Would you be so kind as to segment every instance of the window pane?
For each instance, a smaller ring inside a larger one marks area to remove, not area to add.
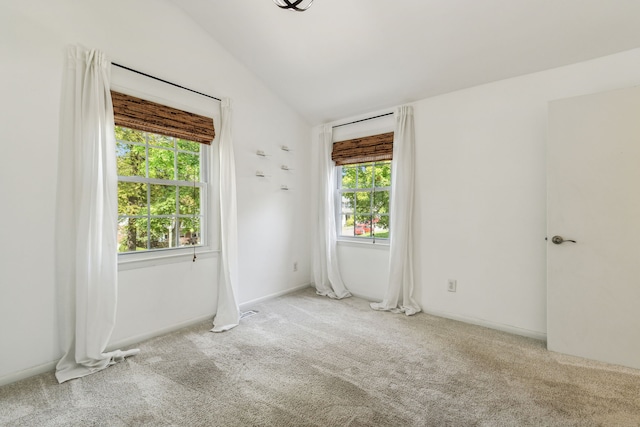
[[[389,191],[374,191],[373,209],[373,213],[382,213],[389,214]]]
[[[356,213],[371,213],[371,192],[359,192],[355,194],[357,199],[356,202]]]
[[[355,193],[342,193],[342,208],[341,212],[347,214],[351,214],[354,212],[355,204]]]
[[[194,218],[180,218],[180,238],[179,242],[180,246],[186,246],[197,245],[201,244],[201,229],[200,225],[201,221],[199,217]]]
[[[118,213],[121,215],[147,215],[147,185],[143,183],[118,182]]]
[[[177,179],[185,181],[200,181],[200,156],[192,154],[184,153],[178,153],[178,175]]]
[[[182,215],[200,215],[200,187],[189,187],[183,186],[179,188],[179,213]]]
[[[175,148],[174,147],[174,138],[170,137],[151,133],[147,133],[147,137],[148,139],[149,145],[163,147],[171,149]]]
[[[339,228],[341,231],[341,235],[346,236],[354,236],[354,219],[353,215],[344,214],[340,216],[340,221]]]
[[[117,142],[116,148],[118,175],[124,177],[137,177],[139,182],[118,181],[118,252],[133,252],[202,244],[201,230],[204,223],[202,200],[203,187],[187,185],[178,186],[176,180],[201,183],[201,163],[205,165],[208,159],[199,157],[205,151],[200,143],[120,127],[116,127],[115,131]],[[170,185],[150,183],[149,180],[167,180]]]
[[[354,235],[358,237],[371,237],[371,223],[372,223],[370,215],[356,215],[356,218],[354,231]]]
[[[342,175],[341,188],[356,188],[356,166],[342,166]]]
[[[150,223],[150,249],[158,249],[175,247],[175,226],[176,222],[175,218],[151,218]]]
[[[199,153],[200,151],[200,143],[178,139],[177,142],[177,147],[179,150],[183,150],[188,151]]]
[[[149,173],[149,178],[166,179],[174,180],[174,152],[169,150],[153,148],[150,147],[148,151]]]
[[[117,142],[116,150],[117,162],[117,172],[119,176],[137,176],[144,177],[146,176],[145,167],[145,162],[146,154],[145,147],[143,146],[134,145],[120,142]]]
[[[376,215],[373,219],[373,230],[376,237],[383,238],[389,238],[389,215]]]
[[[375,163],[375,187],[389,187],[391,184],[391,162],[384,162],[382,163]]]
[[[115,126],[115,135],[117,140],[135,142],[143,144],[145,143],[145,139],[144,132],[140,131],[118,126]]]
[[[341,199],[340,211],[338,215],[337,233],[341,236],[371,237],[388,238],[389,234],[390,189],[381,189],[391,187],[391,162],[387,161],[356,164],[342,167],[341,188],[352,188],[351,192],[339,191]]]
[[[373,181],[373,166],[372,162],[367,164],[357,165],[358,173],[357,181],[358,188],[371,188]]]
[[[142,250],[146,250],[147,232],[147,222],[146,218],[120,218],[118,222],[118,252],[132,252]]]
[[[176,215],[176,186],[161,185],[155,184],[150,184],[150,215]]]

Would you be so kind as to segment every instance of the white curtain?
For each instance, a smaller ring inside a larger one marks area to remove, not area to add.
[[[221,129],[218,154],[219,161],[220,187],[219,195],[220,217],[221,260],[219,272],[217,309],[213,324],[212,332],[222,332],[230,329],[238,325],[240,313],[235,294],[238,279],[237,216],[236,185],[235,177],[236,173],[231,128],[232,111],[230,99],[226,98],[221,101]]]
[[[390,218],[390,268],[387,291],[382,302],[370,304],[372,309],[399,312],[403,312],[408,315],[412,315],[422,310],[413,298],[414,283],[413,272],[413,238],[412,229],[414,194],[414,150],[415,142],[413,108],[409,106],[398,107],[395,113],[396,124],[394,133],[392,171]]]
[[[113,110],[110,93],[110,64],[103,53],[75,46],[68,49],[62,100],[56,221],[56,280],[60,297],[60,309],[63,345],[68,351],[57,365],[56,376],[60,383],[99,371],[130,355],[136,354],[139,350],[104,352],[115,323],[117,292],[117,180]]]
[[[317,294],[339,299],[351,296],[344,284],[339,271],[336,251],[336,213],[335,209],[336,169],[335,162],[331,161],[332,144],[332,127],[324,124],[318,131],[317,127],[314,132],[317,136],[318,156],[318,186],[316,238],[314,246],[313,275]]]

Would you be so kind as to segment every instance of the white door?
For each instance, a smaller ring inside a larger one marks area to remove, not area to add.
[[[640,368],[640,88],[632,88],[550,102],[549,107],[549,135],[547,151],[547,210],[547,334],[549,350],[636,368]],[[554,235],[576,242],[552,243]]]

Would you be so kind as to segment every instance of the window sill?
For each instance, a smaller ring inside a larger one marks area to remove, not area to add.
[[[175,250],[164,250],[142,253],[118,254],[118,271],[124,271],[174,263],[189,262],[193,260],[193,248],[183,248]],[[197,260],[212,258],[216,257],[220,251],[205,247],[196,249]]]
[[[390,247],[389,240],[376,240],[375,244],[372,240],[356,239],[342,238],[337,238],[337,244],[341,246],[347,246],[363,248],[370,248],[382,250],[389,250]]]

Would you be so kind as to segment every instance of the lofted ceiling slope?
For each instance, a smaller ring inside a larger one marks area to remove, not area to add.
[[[315,125],[489,82],[561,66],[640,47],[640,0],[316,0],[308,11],[299,13],[278,9],[271,0],[171,0],[311,124]]]

